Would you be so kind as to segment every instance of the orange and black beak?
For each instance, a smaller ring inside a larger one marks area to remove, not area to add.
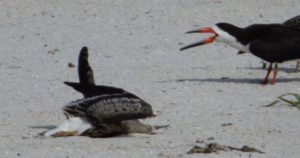
[[[208,44],[213,42],[217,39],[215,38],[219,35],[210,27],[206,27],[208,28],[202,28],[200,29],[187,32],[185,33],[212,33],[215,35],[213,36],[212,36],[206,39],[199,42],[194,43],[181,48],[180,50],[182,51],[183,50],[198,46]]]

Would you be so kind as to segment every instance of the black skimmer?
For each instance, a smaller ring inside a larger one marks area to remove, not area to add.
[[[282,23],[283,25],[293,28],[300,29],[300,15],[294,17],[290,19],[289,19]],[[297,59],[297,63],[294,71],[297,72],[300,65],[300,61],[298,60]],[[266,64],[263,60],[262,62],[263,66],[262,65],[263,69],[266,68]],[[236,54],[243,54],[246,52],[240,51]]]
[[[265,78],[262,83],[267,84],[270,73],[273,68],[273,62],[275,65],[273,72],[274,75],[271,84],[275,84],[277,76],[278,70],[278,63],[281,63],[285,61],[299,59],[300,57],[300,30],[294,28],[288,27],[282,24],[257,24],[251,25],[245,28],[241,28],[231,24],[227,23],[219,23],[211,27],[203,28],[187,32],[188,33],[210,33],[214,34],[214,35],[205,40],[186,46],[179,50],[183,50],[197,46],[212,43],[216,41],[222,42],[243,52],[251,53],[256,56],[270,63],[267,74]]]
[[[152,126],[141,123],[138,119],[140,119],[154,116],[153,114],[151,105],[147,103],[135,95],[122,89],[113,87],[95,85],[92,68],[89,66],[88,59],[88,47],[83,47],[79,54],[78,67],[79,83],[71,82],[64,82],[83,94],[85,98],[69,103],[64,108],[64,112],[67,117],[67,120],[57,127],[42,134],[45,136],[61,137],[79,135],[93,137],[109,137],[122,134],[139,133],[153,133],[153,130],[166,127],[168,126]]]

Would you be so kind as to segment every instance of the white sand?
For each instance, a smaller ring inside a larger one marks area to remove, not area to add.
[[[298,109],[281,104],[271,108],[263,108],[262,106],[272,101],[279,95],[290,92],[300,93],[300,73],[290,73],[295,65],[295,61],[280,65],[279,80],[275,86],[262,86],[258,83],[264,78],[266,71],[260,69],[260,60],[250,54],[236,55],[237,51],[221,44],[217,44],[200,47],[181,52],[178,50],[182,46],[206,37],[205,35],[187,35],[183,32],[203,26],[210,26],[220,21],[230,22],[240,26],[246,26],[253,23],[281,22],[300,13],[299,0],[251,0],[246,1],[232,0],[167,0],[161,1],[123,0],[74,0],[70,1],[0,0],[0,85],[1,89],[0,98],[0,158],[24,157],[87,158],[122,158],[189,157],[230,158],[234,157],[277,158],[298,158],[300,154],[300,113]],[[82,46],[88,46],[90,50],[90,62],[93,67],[97,84],[111,85],[123,88],[136,94],[151,104],[158,116],[144,121],[150,124],[170,124],[169,128],[158,131],[156,135],[145,135],[139,134],[131,136],[103,139],[93,139],[85,137],[51,138],[42,139],[35,136],[39,133],[60,123],[65,119],[61,109],[64,104],[82,97],[79,93],[64,85],[62,81],[78,81],[76,68],[67,67],[69,61],[77,65],[78,53]],[[214,137],[213,142],[239,147],[248,145],[266,152],[266,154],[231,152],[205,155],[199,154],[189,155],[185,153],[196,144],[195,140],[203,140],[208,143],[208,137]],[[223,123],[231,123],[234,125],[223,127]],[[230,77],[223,81],[221,77]]]

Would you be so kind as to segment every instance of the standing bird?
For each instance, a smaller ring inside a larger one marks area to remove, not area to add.
[[[290,19],[289,19],[282,23],[284,25],[288,27],[299,29],[300,29],[300,15],[294,17]],[[300,65],[300,61],[298,60],[297,59],[297,63],[294,71],[297,72]],[[266,66],[266,63],[265,62],[261,62],[263,63],[263,68],[267,67]],[[239,50],[238,54],[243,54],[246,52],[240,51]]]
[[[210,33],[215,34],[207,39],[184,47],[179,50],[183,50],[197,46],[212,43],[216,41],[222,42],[243,52],[251,53],[256,56],[270,63],[267,74],[265,78],[262,83],[267,84],[270,73],[273,68],[273,62],[275,65],[273,72],[274,75],[271,84],[275,84],[278,71],[278,63],[281,63],[285,61],[299,59],[300,57],[300,30],[293,28],[280,24],[256,24],[243,28],[238,27],[234,25],[227,23],[219,23],[211,27],[203,28],[197,30],[186,32],[189,33]]]
[[[64,107],[64,112],[67,117],[67,121],[64,122],[56,128],[48,131],[43,134],[45,136],[51,136],[58,137],[79,135],[93,137],[109,137],[122,134],[139,133],[152,133],[153,129],[157,129],[166,127],[168,126],[152,126],[141,123],[138,119],[155,116],[153,114],[151,105],[141,99],[133,94],[119,88],[95,85],[92,68],[90,66],[88,62],[88,47],[83,47],[80,52],[78,63],[78,67],[79,83],[71,82],[63,82],[83,94],[86,98],[71,102]]]

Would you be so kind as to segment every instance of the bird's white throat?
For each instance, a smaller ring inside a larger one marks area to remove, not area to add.
[[[92,127],[92,125],[84,118],[76,117],[72,117],[70,118],[59,125],[55,128],[48,131],[44,133],[44,136],[49,137],[54,135],[59,132],[65,132],[76,131],[77,134],[78,132],[78,135],[82,134],[83,132]]]
[[[225,43],[226,44],[241,51],[250,53],[249,46],[250,45],[244,45],[238,41],[235,37],[231,35],[227,32],[221,29],[217,26],[216,25],[212,27],[213,29],[218,35],[216,38],[216,41]]]

